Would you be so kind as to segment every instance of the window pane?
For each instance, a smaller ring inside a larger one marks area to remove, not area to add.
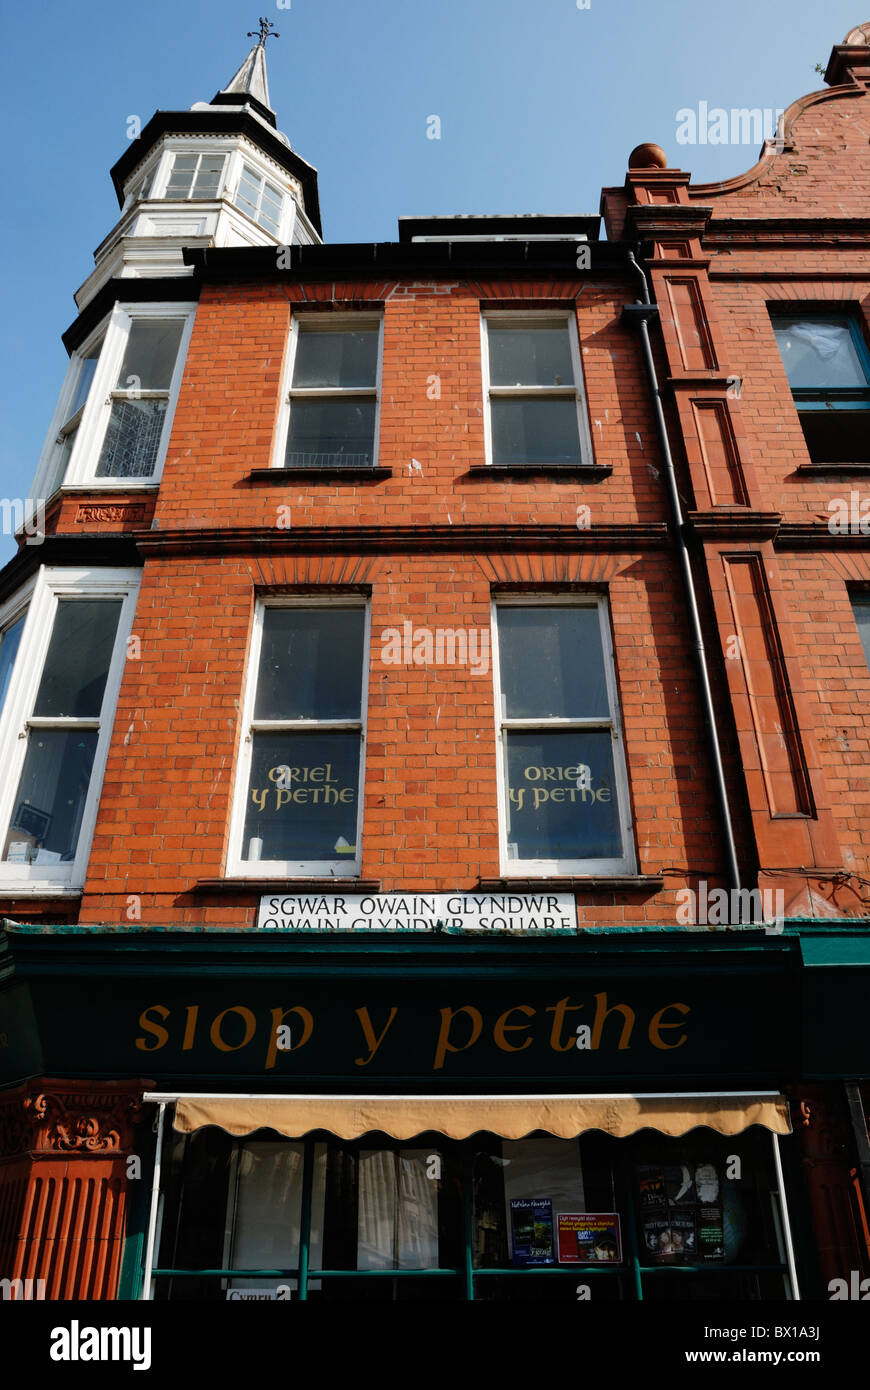
[[[0,710],[2,708],[13,670],[15,658],[20,642],[25,620],[26,614],[20,617],[6,628],[0,635]]]
[[[200,163],[193,190],[193,197],[207,197],[216,192],[221,178],[225,160],[223,156],[203,156]]]
[[[258,223],[267,230],[277,234],[279,223],[277,219],[269,214],[264,207],[257,218]]]
[[[344,401],[334,399],[321,401],[294,401],[291,407],[287,449],[285,459],[285,467],[371,466],[374,460],[375,402],[366,400]]]
[[[38,717],[99,717],[122,604],[117,599],[61,599],[58,603],[47,653],[32,714]]]
[[[574,385],[574,372],[571,354],[568,325],[530,325],[519,328],[494,325],[490,320],[488,328],[490,379],[492,385],[500,386],[523,385]]]
[[[251,1269],[277,1267],[295,1267],[298,1262],[302,1188],[303,1144],[284,1142],[250,1142],[240,1146],[233,1230],[229,1262],[230,1267]],[[244,1277],[230,1281],[230,1287],[243,1286],[248,1281]]]
[[[852,600],[855,617],[863,644],[864,652],[868,667],[870,667],[870,595],[857,597]]]
[[[498,610],[499,652],[503,718],[569,717],[574,718],[610,717],[598,607],[588,606],[512,607],[502,605]]]
[[[355,858],[359,781],[360,735],[356,733],[255,734],[253,738],[252,765],[242,853],[244,860],[351,861]]]
[[[580,441],[576,399],[560,399],[492,399],[491,404],[493,462],[498,464],[580,463]]]
[[[73,399],[68,412],[67,419],[71,418],[85,403],[92,383],[102,345],[102,338],[89,352],[82,362]]]
[[[303,608],[268,607],[264,613],[255,713],[255,719],[359,719],[361,710],[365,610],[333,607]]]
[[[4,859],[8,862],[46,864],[69,862],[74,858],[98,737],[97,730],[41,730],[31,731],[4,851]]]
[[[622,858],[610,731],[540,732],[510,732],[506,734],[508,801],[508,854],[509,858],[577,860]]]
[[[824,318],[787,318],[778,316],[773,325],[791,388],[867,386],[868,382],[846,317]]]
[[[292,384],[294,388],[319,387],[374,387],[376,383],[379,329],[375,327],[344,331],[319,331],[300,327]]]
[[[304,1144],[256,1139],[239,1145],[234,1201],[228,1212],[228,1224],[232,1230],[227,1266],[240,1269],[293,1268],[298,1266],[300,1233]],[[309,1243],[310,1267],[317,1268],[322,1262],[323,1207],[326,1165],[326,1144],[315,1144],[314,1149],[312,1216]],[[229,1288],[258,1288],[265,1291],[285,1282],[294,1291],[298,1282],[291,1276],[259,1283],[244,1275],[228,1280]],[[308,1285],[310,1290],[319,1290],[321,1284],[315,1280]]]
[[[169,390],[184,327],[184,320],[177,318],[165,319],[133,318],[116,389]]]
[[[176,155],[164,197],[169,198],[186,198],[190,192],[196,167],[197,155]]]
[[[540,1243],[541,1257],[535,1260],[523,1252],[516,1241],[522,1210],[512,1204],[544,1196],[551,1204],[554,1224],[558,1213],[581,1213],[591,1209],[587,1203],[578,1141],[546,1137],[536,1137],[513,1141],[491,1138],[489,1146],[478,1148],[474,1161],[474,1201],[473,1256],[476,1267],[492,1268],[556,1263],[554,1248],[548,1259],[545,1253],[546,1240]]]
[[[96,477],[150,477],[153,473],[159,449],[167,403],[163,399],[113,400],[110,418],[96,471]]]

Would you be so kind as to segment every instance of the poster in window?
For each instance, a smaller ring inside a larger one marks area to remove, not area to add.
[[[548,1198],[530,1198],[526,1199],[512,1199],[510,1203],[513,1256],[513,1265],[520,1266],[555,1263],[552,1199]]]
[[[722,1216],[720,1175],[715,1163],[673,1164],[639,1165],[636,1172],[643,1257],[651,1264],[707,1262],[724,1259],[724,1237]]]
[[[622,1262],[620,1219],[617,1213],[594,1214],[590,1213],[558,1213],[557,1220],[558,1261],[561,1264],[603,1262],[618,1264]]]

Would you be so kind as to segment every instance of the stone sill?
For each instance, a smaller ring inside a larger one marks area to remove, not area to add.
[[[299,891],[359,892],[379,894],[381,890],[380,881],[347,877],[291,879],[283,878],[228,878],[201,879],[195,882],[188,891],[196,893],[246,893],[255,892],[260,896],[275,892],[282,892],[289,895]]]
[[[593,891],[604,890],[650,892],[658,891],[664,888],[664,874],[651,875],[551,876],[537,878],[511,877],[479,881],[476,889],[481,892],[507,892],[512,889],[517,892],[531,892],[540,894],[548,889],[559,889],[579,891]]]
[[[602,464],[505,464],[475,465],[468,468],[463,476],[477,479],[489,476],[505,477],[540,476],[548,476],[567,479],[582,478],[600,479],[610,476],[613,472],[613,466]]]
[[[309,482],[346,480],[351,482],[370,481],[378,482],[393,476],[393,470],[387,467],[371,466],[327,466],[323,467],[261,468],[250,470],[247,476],[251,482],[271,482],[283,485],[295,478]]]
[[[823,475],[835,473],[849,474],[864,473],[870,473],[870,461],[863,461],[859,462],[847,462],[815,463],[800,465],[794,470],[797,475]]]

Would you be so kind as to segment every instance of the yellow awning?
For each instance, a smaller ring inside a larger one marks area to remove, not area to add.
[[[791,1133],[787,1101],[782,1095],[645,1095],[428,1096],[184,1096],[177,1099],[173,1123],[175,1130],[188,1134],[211,1124],[239,1137],[265,1127],[294,1139],[318,1129],[350,1141],[370,1132],[381,1132],[402,1141],[431,1130],[460,1140],[483,1130],[508,1139],[518,1139],[538,1129],[561,1138],[573,1138],[590,1129],[623,1138],[647,1127],[674,1138],[702,1125],[725,1135],[736,1135],[752,1125],[760,1125],[779,1135]]]

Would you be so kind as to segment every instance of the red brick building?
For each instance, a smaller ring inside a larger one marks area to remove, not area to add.
[[[314,169],[290,148],[269,105],[263,38],[213,102],[155,115],[111,171],[121,208],[63,338],[72,360],[31,493],[46,502],[0,577],[0,736],[5,760],[0,1095],[0,1278],[44,1280],[48,1297],[575,1299],[579,1276],[593,1299],[851,1297],[870,1273],[865,997],[870,965],[870,444],[870,209],[863,191],[870,133],[870,25],[833,49],[824,90],[796,100],[751,170],[724,184],[698,185],[644,144],[596,215],[401,219],[395,244],[324,244]]]

